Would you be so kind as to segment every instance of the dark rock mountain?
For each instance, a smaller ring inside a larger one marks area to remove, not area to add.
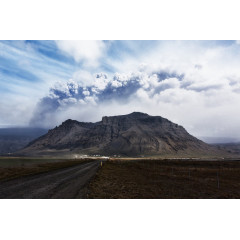
[[[102,121],[94,123],[80,122],[70,119],[64,122],[59,126],[51,130],[46,134],[32,142],[24,149],[19,153],[24,154],[44,154],[61,152],[68,153],[110,155],[133,156],[146,156],[167,155],[190,156],[215,154],[216,149],[192,136],[182,127],[166,119],[159,116],[150,116],[146,114],[138,112],[133,112],[132,114],[108,117],[103,117]]]
[[[0,154],[11,154],[21,149],[27,145],[31,141],[37,138],[42,135],[47,133],[47,129],[37,128],[30,128],[24,127],[26,128],[20,127],[17,127],[13,128],[0,128]]]

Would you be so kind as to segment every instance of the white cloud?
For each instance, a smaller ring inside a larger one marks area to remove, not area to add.
[[[114,80],[111,82],[112,87],[117,88],[122,86],[122,83],[118,81]]]
[[[83,86],[83,87],[92,85],[94,83],[95,77],[95,76],[88,71],[84,70],[80,70],[76,72],[73,75],[73,80],[74,80]]]
[[[160,82],[156,85],[154,86],[157,87],[158,87],[160,91],[161,91],[171,88],[171,89],[178,88],[180,87],[180,83],[179,79],[175,78],[168,78]]]
[[[72,97],[70,96],[78,94],[78,90],[79,86],[77,82],[71,79],[66,82],[60,82],[60,81],[55,83],[50,95],[52,98],[59,97],[57,93],[60,92],[62,93],[60,94],[66,95],[68,97]]]
[[[10,94],[6,95],[7,94],[1,94],[0,105],[0,124],[6,124],[10,126],[10,125],[21,126],[28,125],[29,120],[32,116],[32,113],[35,107],[35,102],[30,100],[32,99],[27,96],[18,96],[14,94]]]
[[[78,41],[73,41],[65,40],[67,41],[59,40],[56,43],[59,49],[64,52],[70,56],[74,58],[75,61],[79,62],[83,61],[86,66],[96,67],[99,63],[98,61],[104,52],[106,47],[103,41],[92,41],[94,40],[86,41],[82,40]]]
[[[81,41],[60,41],[56,44],[64,52],[83,64],[79,70],[65,78],[54,74],[59,73],[64,65],[59,64],[49,76],[48,71],[41,70],[35,73],[45,80],[37,87],[31,83],[17,85],[17,81],[13,85],[14,92],[20,92],[24,95],[29,96],[28,100],[21,98],[8,97],[1,101],[1,110],[6,113],[8,107],[16,112],[3,117],[5,123],[12,119],[26,122],[33,108],[36,99],[40,96],[46,96],[43,89],[51,86],[53,82],[59,80],[58,84],[53,87],[50,98],[44,100],[44,106],[37,111],[38,116],[37,123],[43,123],[49,127],[49,123],[56,125],[69,118],[85,121],[99,121],[103,115],[125,114],[134,111],[141,111],[149,114],[162,116],[182,125],[191,133],[198,136],[202,135],[209,136],[223,136],[227,137],[240,136],[239,124],[240,118],[238,111],[240,99],[240,61],[239,57],[240,49],[238,44],[223,46],[196,41],[186,42],[177,41],[161,42],[152,49],[134,49],[134,53],[138,52],[137,56],[123,53],[116,58],[112,55],[103,59],[109,69],[116,69],[115,73],[105,73],[104,69],[99,68],[102,73],[96,74],[91,67],[96,67],[101,62],[106,50],[105,44],[100,41],[85,42]],[[35,54],[33,58],[27,57],[31,70],[37,69],[47,69],[48,62],[35,63]],[[13,58],[17,53],[19,61],[21,53],[9,50],[7,58]],[[23,106],[28,106],[29,112],[23,107],[16,108],[18,102],[12,99],[19,99]],[[34,100],[29,104],[25,104],[30,98]],[[21,61],[22,66],[28,65]],[[66,80],[72,78],[71,82]],[[35,69],[31,66],[35,64]]]
[[[84,99],[79,100],[75,105],[71,105],[63,110],[56,113],[58,121],[71,117],[81,121],[99,121],[103,115],[125,114],[134,111],[141,111],[153,115],[160,115],[182,125],[192,134],[199,136],[224,136],[239,137],[240,133],[239,127],[240,115],[236,110],[240,101],[240,95],[238,91],[240,84],[240,73],[235,70],[229,73],[221,70],[214,75],[215,69],[208,67],[196,68],[194,63],[187,70],[180,72],[186,74],[182,79],[179,75],[175,75],[164,68],[165,79],[160,80],[160,69],[150,65],[146,65],[144,70],[127,73],[117,73],[111,78],[102,73],[96,75],[90,87],[91,91],[85,88],[83,91]],[[102,94],[107,88],[108,90],[103,97]],[[122,87],[125,87],[126,91],[122,91]],[[100,100],[104,97],[108,100]],[[121,87],[121,92],[117,91]],[[82,107],[83,102],[86,105]]]
[[[69,97],[71,98],[64,99],[60,101],[59,102],[61,107],[63,107],[67,106],[68,107],[70,105],[77,103],[77,100],[75,98]]]
[[[97,92],[98,92],[99,89],[100,91],[105,89],[105,88],[109,82],[108,77],[106,74],[102,73],[98,74],[97,73],[95,79],[94,83],[94,86]]]
[[[91,93],[87,90],[84,90],[83,93],[85,96],[89,96],[90,94]]]

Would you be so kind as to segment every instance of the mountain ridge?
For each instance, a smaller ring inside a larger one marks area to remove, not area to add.
[[[161,156],[168,155],[189,156],[213,154],[217,154],[217,149],[209,145],[189,134],[183,127],[160,116],[151,116],[145,113],[136,112],[124,115],[112,116],[103,116],[101,121],[93,123],[89,122],[81,122],[69,119],[65,121],[57,127],[48,131],[48,133],[29,143],[27,147],[23,149],[20,153],[25,154],[42,154],[62,152],[69,153],[73,153],[93,155],[94,154],[102,155],[139,156]]]

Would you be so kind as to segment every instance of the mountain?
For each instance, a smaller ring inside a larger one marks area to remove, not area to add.
[[[237,138],[221,137],[199,137],[199,139],[209,144],[230,144],[239,143],[239,139]]]
[[[237,156],[235,155],[238,155],[239,157],[240,153],[240,142],[236,142],[234,143],[226,143],[218,144],[214,144],[217,148],[229,153],[229,154]]]
[[[16,151],[21,149],[26,146],[29,142],[37,138],[42,135],[47,133],[47,129],[37,128],[24,128],[16,127],[14,128],[0,128],[0,154],[7,154],[16,152]]]
[[[150,116],[147,114],[138,112],[134,112],[126,115],[103,117],[101,121],[95,123],[85,122],[79,122],[75,120],[68,120],[64,122],[59,126],[49,131],[44,135],[30,143],[27,147],[20,151],[19,154],[27,155],[58,154],[80,154],[114,156],[114,155],[127,156],[189,156],[206,156],[220,154],[216,148],[205,143],[189,134],[184,128],[166,119],[159,116]]]

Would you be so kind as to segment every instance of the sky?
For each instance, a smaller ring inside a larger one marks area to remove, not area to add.
[[[75,119],[79,121],[100,121],[103,116],[109,116],[127,114],[136,111],[161,116],[181,125],[190,133],[196,136],[240,138],[240,115],[239,111],[240,95],[240,41],[231,41],[0,41],[0,126],[29,126],[51,128],[68,119]]]

